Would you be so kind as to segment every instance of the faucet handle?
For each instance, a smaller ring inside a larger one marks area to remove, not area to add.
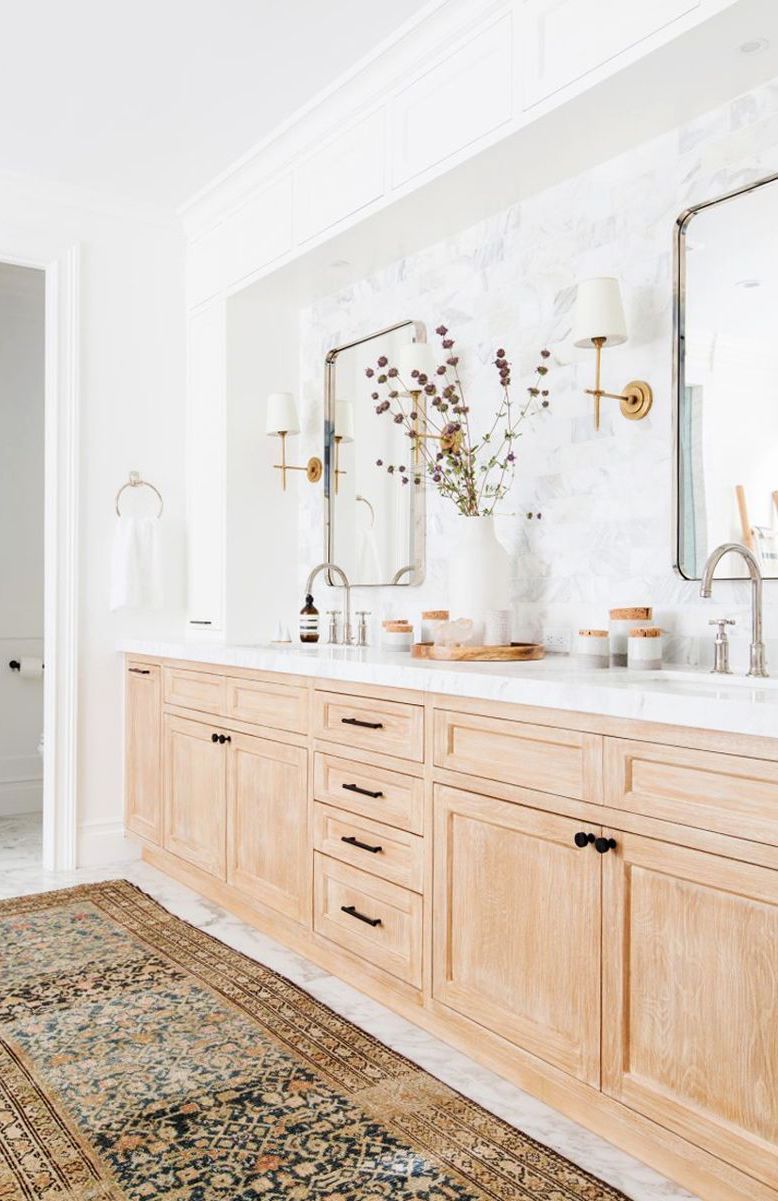
[[[735,619],[725,618],[718,618],[716,619],[710,619],[708,623],[711,626],[718,626],[721,633],[727,625],[733,626],[737,623]]]
[[[363,610],[357,610],[356,614],[359,618],[357,637],[357,646],[364,647],[368,645],[367,640],[368,631],[367,628],[367,617],[371,616],[371,611]]]

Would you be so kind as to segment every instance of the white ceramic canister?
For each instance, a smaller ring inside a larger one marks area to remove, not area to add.
[[[396,619],[382,622],[381,645],[384,650],[409,651],[413,644],[413,627],[408,621]]]
[[[610,660],[611,666],[627,666],[628,654],[628,638],[631,630],[635,628],[648,628],[652,626],[653,618],[653,611],[651,607],[637,607],[615,608],[610,610]]]
[[[633,670],[656,670],[662,667],[663,630],[655,627],[637,627],[630,630],[628,638],[628,667]]]
[[[575,655],[579,665],[594,668],[608,668],[610,664],[610,641],[608,631],[599,629],[580,629],[576,638]]]

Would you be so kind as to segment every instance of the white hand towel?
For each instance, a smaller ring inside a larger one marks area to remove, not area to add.
[[[117,517],[113,543],[110,608],[114,610],[125,608],[161,608],[163,604],[161,561],[159,541],[159,519],[128,516]]]

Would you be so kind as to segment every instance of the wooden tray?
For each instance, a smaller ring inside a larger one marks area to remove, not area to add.
[[[526,661],[543,659],[545,653],[543,645],[531,643],[515,643],[497,646],[461,646],[451,647],[437,646],[432,643],[415,643],[411,649],[411,657],[442,661],[458,661],[465,662],[488,661]]]

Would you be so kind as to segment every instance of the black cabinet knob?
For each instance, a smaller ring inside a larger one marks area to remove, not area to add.
[[[220,744],[231,743],[231,736],[222,734],[217,735]]]
[[[579,848],[583,848],[595,841],[595,837],[594,834],[580,831],[574,835],[574,843]]]
[[[615,838],[606,838],[601,836],[594,840],[594,845],[597,852],[603,854],[612,849],[616,848],[617,844]]]
[[[217,743],[219,740],[219,735],[216,733],[212,733],[211,738],[212,743]]]

